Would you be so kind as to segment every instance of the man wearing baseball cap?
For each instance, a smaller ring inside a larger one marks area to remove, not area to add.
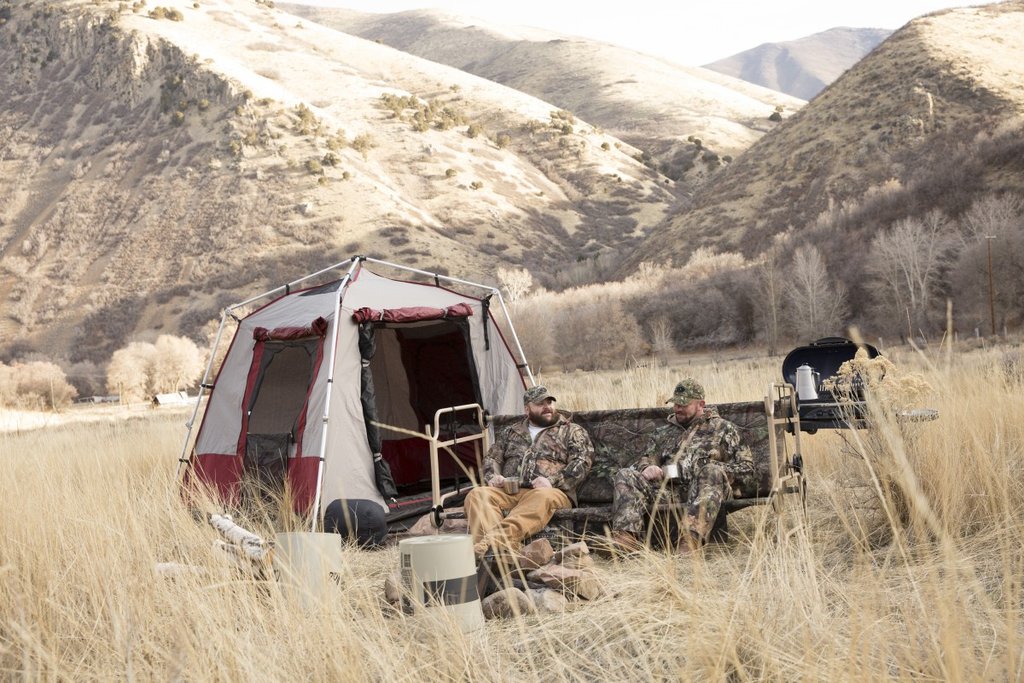
[[[753,457],[748,447],[744,445],[734,424],[720,417],[715,409],[706,406],[704,389],[695,379],[687,378],[678,383],[666,403],[673,407],[666,424],[656,430],[640,458],[629,468],[619,470],[615,475],[612,514],[612,544],[617,550],[629,552],[641,549],[640,535],[646,530],[645,518],[651,506],[667,484],[664,466],[674,464],[678,469],[678,481],[671,482],[685,494],[685,513],[681,521],[681,549],[692,549],[706,542],[723,501],[732,498],[733,483],[754,476]]]
[[[524,539],[542,530],[556,510],[571,507],[576,501],[576,488],[589,473],[593,457],[593,446],[588,434],[581,426],[574,424],[553,406],[556,400],[544,386],[533,386],[524,393],[525,418],[501,431],[483,461],[482,485],[471,490],[465,501],[465,511],[474,542],[474,551],[478,559],[490,548],[515,554],[520,548]],[[503,518],[502,510],[509,510]]]

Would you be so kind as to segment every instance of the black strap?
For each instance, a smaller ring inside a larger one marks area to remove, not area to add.
[[[482,312],[485,346],[485,350],[490,350],[489,333],[489,316],[490,300],[492,295],[489,295],[482,299]]]

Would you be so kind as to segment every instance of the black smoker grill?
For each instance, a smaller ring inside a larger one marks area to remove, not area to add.
[[[863,394],[855,385],[855,399],[852,404],[848,402],[840,405],[832,394],[823,388],[824,381],[836,375],[842,363],[854,358],[861,345],[867,351],[869,358],[877,357],[879,353],[876,348],[868,344],[859,345],[844,337],[827,337],[791,350],[783,361],[782,370],[784,381],[792,385],[798,390],[797,369],[806,364],[817,373],[814,383],[817,394],[817,399],[801,399],[797,390],[800,430],[812,434],[822,428],[845,429],[862,427],[866,412]]]

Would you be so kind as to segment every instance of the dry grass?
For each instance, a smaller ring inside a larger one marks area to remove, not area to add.
[[[0,434],[0,676],[11,679],[424,680],[697,680],[1022,679],[1022,621],[1024,442],[1022,377],[1004,372],[998,350],[929,359],[904,352],[896,365],[918,368],[935,390],[928,403],[942,412],[939,421],[912,425],[881,422],[874,431],[804,437],[810,478],[809,523],[783,543],[776,540],[774,519],[764,509],[738,513],[730,520],[739,537],[691,559],[655,553],[621,563],[599,561],[597,569],[609,594],[568,613],[489,623],[482,632],[464,636],[453,623],[425,617],[387,616],[382,608],[382,579],[397,566],[397,550],[345,551],[345,572],[336,596],[317,612],[304,612],[275,586],[240,579],[211,552],[212,529],[196,523],[171,492],[182,430],[177,416]],[[704,379],[713,400],[754,400],[778,373],[775,359],[699,362],[684,367],[639,369],[623,374],[579,374],[543,377],[565,407],[582,409],[657,403],[682,373]],[[171,561],[200,566],[205,573],[173,580],[155,577],[155,563]]]

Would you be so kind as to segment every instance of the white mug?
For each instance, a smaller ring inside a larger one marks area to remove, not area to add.
[[[666,479],[670,480],[679,479],[679,467],[677,463],[671,463],[664,466],[663,470]]]

